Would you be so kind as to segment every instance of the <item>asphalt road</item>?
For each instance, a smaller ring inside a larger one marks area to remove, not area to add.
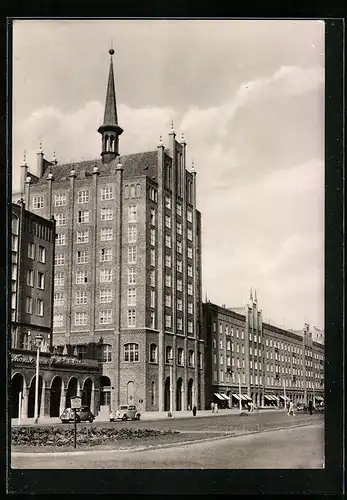
[[[26,469],[119,469],[165,469],[169,468],[188,469],[240,469],[251,468],[268,469],[272,468],[281,469],[324,468],[324,427],[322,421],[308,426],[292,428],[236,437],[226,437],[222,439],[141,451],[103,451],[81,452],[75,455],[62,453],[42,456],[39,454],[27,456],[12,456],[12,467]]]

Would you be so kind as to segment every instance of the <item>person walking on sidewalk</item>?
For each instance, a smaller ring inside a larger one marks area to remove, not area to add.
[[[214,411],[215,406],[214,402],[211,402],[211,408],[212,414]]]
[[[194,405],[192,410],[194,418],[196,416],[197,410],[196,405]]]
[[[294,409],[293,401],[292,400],[289,402],[289,406],[287,415],[289,416],[291,413],[294,417],[295,416]]]
[[[214,410],[217,414],[218,412],[218,403],[215,403],[214,408]]]
[[[311,399],[308,404],[308,406],[309,414],[312,415],[313,411],[313,403]]]

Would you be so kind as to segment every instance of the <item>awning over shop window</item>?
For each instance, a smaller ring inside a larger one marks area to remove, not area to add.
[[[273,396],[271,395],[265,395],[264,397],[268,400],[272,401],[277,399]]]
[[[282,395],[278,396],[283,400],[289,400],[289,397],[285,396],[285,397]]]
[[[238,400],[240,400],[240,395],[238,394],[232,394],[232,396],[233,396]],[[241,398],[242,400],[242,397]]]
[[[315,396],[315,399],[319,401],[324,401],[324,398],[320,396]]]
[[[217,393],[214,393],[214,394],[218,399],[223,400],[224,400],[224,398],[221,394]]]
[[[270,395],[271,400],[272,400],[277,402],[278,398],[276,396],[272,395]]]
[[[229,400],[231,398],[229,396],[223,393],[219,394],[224,397],[223,398],[226,400]]]
[[[252,401],[252,398],[249,396],[245,394],[241,396],[243,396],[243,399],[250,401]]]

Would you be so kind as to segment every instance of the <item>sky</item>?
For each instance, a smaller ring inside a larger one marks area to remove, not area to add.
[[[194,161],[197,174],[197,206],[202,215],[203,298],[228,307],[244,306],[249,300],[250,288],[257,291],[258,303],[265,321],[290,329],[302,329],[305,322],[324,329],[324,22],[315,20],[101,20],[18,20],[13,24],[13,191],[18,190],[21,165],[25,149],[31,173],[36,173],[36,153],[41,139],[46,159],[52,159],[54,149],[59,163],[98,158],[101,151],[101,137],[96,128],[102,123],[109,66],[109,47],[115,48],[114,65],[119,124],[124,130],[120,140],[120,153],[127,154],[156,149],[161,134],[166,146],[172,120],[179,141],[183,132],[187,145],[187,169]]]

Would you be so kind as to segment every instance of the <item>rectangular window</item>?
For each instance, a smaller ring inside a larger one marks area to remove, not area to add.
[[[135,306],[136,304],[136,289],[134,288],[129,288],[127,292],[127,302],[128,306]]]
[[[177,304],[176,302],[177,309],[178,311],[182,311],[183,305],[182,299],[181,298],[177,298]]]
[[[28,255],[29,259],[35,259],[35,243],[33,243],[29,242],[28,245]]]
[[[88,190],[80,190],[78,193],[78,203],[88,203],[90,200],[90,191]]]
[[[33,301],[32,297],[28,297],[30,296],[26,297],[26,313],[28,314],[32,314],[33,302]]]
[[[100,251],[100,262],[108,262],[112,261],[112,248],[101,248]]]
[[[192,211],[188,209],[187,212],[187,220],[188,222],[192,222]]]
[[[241,330],[241,339],[244,340],[244,330]]]
[[[189,295],[193,295],[193,287],[192,283],[188,283],[187,286],[187,290]]]
[[[188,264],[187,269],[187,273],[188,277],[193,277],[193,269],[192,265]]]
[[[65,265],[65,255],[62,253],[56,253],[55,256],[55,266]]]
[[[106,186],[101,188],[101,200],[108,200],[113,199],[113,191],[112,186]]]
[[[102,228],[100,232],[100,240],[103,241],[108,241],[113,240],[113,229],[111,228]]]
[[[151,308],[155,308],[155,292],[156,291],[152,290],[150,292],[150,306]]]
[[[176,266],[177,272],[182,272],[183,264],[182,266],[182,261],[178,260],[177,259]]]
[[[43,290],[45,285],[45,278],[44,273],[40,272],[37,272],[37,288]]]
[[[167,287],[171,287],[171,275],[167,274],[165,276],[165,286]]]
[[[82,326],[87,325],[87,313],[85,312],[76,312],[75,315],[75,326]]]
[[[33,196],[33,206],[32,204],[33,209],[39,209],[44,207],[44,196],[40,195],[36,195],[38,196]]]
[[[154,209],[150,209],[150,224],[154,226],[155,224],[155,211]]]
[[[177,320],[177,330],[182,331],[183,327],[183,322],[181,317],[178,317]]]
[[[128,207],[128,222],[131,223],[137,222],[137,207],[136,205],[132,205]]]
[[[87,230],[83,230],[81,231],[77,231],[77,237],[76,242],[79,243],[88,243],[89,241],[89,231]]]
[[[87,272],[83,271],[84,272],[77,272],[76,275],[76,284],[84,284],[88,282],[88,279]]]
[[[42,263],[45,263],[46,261],[46,248],[40,245],[38,247],[38,261]]]
[[[156,261],[155,256],[155,249],[152,248],[150,251],[150,262],[152,266],[155,266]]]
[[[166,234],[165,237],[165,246],[168,246],[166,247],[171,248],[171,236]]]
[[[129,246],[128,249],[128,264],[135,264],[137,259],[137,251],[136,246]]]
[[[58,292],[54,294],[54,306],[63,306],[64,304],[64,294],[62,292]]]
[[[67,203],[67,197],[65,193],[55,194],[55,206],[65,206]]]
[[[188,334],[192,334],[193,332],[193,322],[190,320],[188,320],[187,325]]]
[[[34,271],[30,269],[27,272],[27,285],[33,287],[34,285]]]
[[[171,268],[171,256],[169,255],[165,255],[165,265],[166,267]]]
[[[170,294],[166,294],[165,297],[165,306],[171,308],[172,304],[172,296]]]
[[[56,273],[54,277],[54,286],[63,286],[64,284],[64,273]]]
[[[112,269],[101,269],[100,272],[100,282],[112,282]]]
[[[82,211],[78,211],[78,223],[89,223],[90,220],[89,215],[89,210],[84,210]]]
[[[129,309],[128,312],[128,327],[135,327],[136,325],[136,310],[134,309]]]
[[[137,239],[137,229],[136,225],[132,224],[131,223],[128,227],[128,243],[136,243]]]
[[[169,196],[165,196],[165,204],[166,208],[171,209],[171,198]]]
[[[42,299],[37,299],[36,306],[36,313],[37,315],[42,317],[44,314],[44,304]]]
[[[150,244],[153,246],[155,246],[155,242],[156,238],[155,239],[156,234],[155,233],[155,229],[153,228],[151,228],[150,235]]]
[[[190,241],[192,241],[192,231],[189,227],[187,230],[187,239]]]
[[[178,203],[177,204],[177,215],[182,216],[182,205]]]
[[[101,208],[101,221],[108,221],[113,220],[113,208]]]
[[[77,259],[76,260],[77,264],[84,264],[88,262],[88,254],[86,250],[82,250],[84,251],[77,251],[76,255],[77,257]]]
[[[59,234],[56,234],[56,241],[55,239],[56,246],[64,246],[66,243],[66,235],[61,233],[57,233]]]
[[[187,257],[191,259],[193,258],[193,256],[192,247],[188,246],[187,249]]]
[[[177,222],[176,226],[177,234],[182,235],[182,224],[178,222]]]
[[[170,229],[171,227],[171,217],[169,215],[165,215],[165,226]]]
[[[189,314],[193,314],[193,303],[190,301],[189,300],[187,306],[188,312]]]
[[[177,278],[176,287],[178,291],[182,291],[182,280],[178,279]]]
[[[100,295],[99,302],[102,303],[108,303],[112,302],[112,289],[102,289],[104,290],[100,290]]]
[[[62,327],[64,323],[64,318],[63,314],[55,314],[53,318],[53,326],[54,328],[58,327]]]
[[[67,215],[64,211],[63,213],[55,214],[56,226],[57,227],[63,226],[66,225]]]
[[[76,298],[75,303],[78,305],[87,304],[87,292],[83,290],[79,290],[81,291],[76,292]]]
[[[150,328],[155,328],[155,311],[151,311],[150,314]]]
[[[136,284],[136,272],[135,268],[131,267],[129,267],[128,270],[128,283],[129,285],[134,284]]]
[[[231,343],[230,339],[227,339],[226,344],[226,348],[227,350],[231,350]]]
[[[177,241],[177,252],[181,254],[182,254],[182,243],[181,241]]]
[[[172,319],[171,315],[165,315],[165,327],[167,328],[171,328],[171,317]]]
[[[112,309],[107,309],[103,311],[100,311],[99,314],[99,323],[102,324],[108,324],[112,323]]]

